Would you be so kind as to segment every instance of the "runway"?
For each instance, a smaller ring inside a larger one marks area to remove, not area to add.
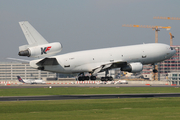
[[[34,100],[32,101],[37,100],[66,100],[83,99],[105,99],[122,98],[144,98],[161,97],[180,97],[180,93],[165,93],[163,94],[114,94],[98,95],[63,95],[47,96],[23,96],[7,97],[0,97],[0,101],[29,101]]]
[[[0,89],[4,89],[15,88],[36,88],[51,87],[49,86],[54,87],[180,87],[179,85],[174,86],[168,85],[152,84],[153,85],[138,84],[53,84],[49,85],[45,84],[23,84],[21,85],[0,85]]]

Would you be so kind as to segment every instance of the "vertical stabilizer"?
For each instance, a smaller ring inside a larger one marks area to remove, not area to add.
[[[27,21],[21,21],[23,22],[19,22],[19,23],[24,34],[26,38],[29,45],[35,46],[49,43],[40,35],[40,33]]]
[[[23,78],[22,80],[20,76],[17,76],[17,77],[19,81],[20,82],[25,83],[23,80]]]

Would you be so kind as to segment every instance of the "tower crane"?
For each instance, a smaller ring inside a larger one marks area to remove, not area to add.
[[[153,17],[153,19],[160,19],[173,20],[180,20],[180,18],[176,17],[161,17],[157,16],[159,17]],[[174,36],[170,33],[169,32],[170,36],[170,46],[174,45],[173,44],[173,40]]]
[[[160,29],[164,29],[169,30],[171,29],[171,26],[163,27],[165,26],[157,26],[143,25],[135,25],[129,24],[131,25],[125,24],[121,26],[124,27],[133,27],[146,28],[150,28],[154,30],[155,30],[155,43],[158,43],[158,31],[160,31]]]
[[[168,33],[170,34],[170,46],[174,45],[173,44],[173,40],[174,36],[170,33],[172,32]]]
[[[153,17],[153,19],[160,19],[173,20],[180,20],[180,18],[176,17]]]
[[[131,27],[146,28],[150,28],[154,30],[155,30],[155,43],[158,43],[158,31],[160,31],[160,29],[164,29],[169,30],[171,29],[171,26],[163,27],[165,26],[157,26],[143,25],[135,25],[129,24],[131,25],[127,24],[123,24],[125,25],[122,25],[122,27]],[[153,65],[153,77],[152,75],[153,80],[158,80],[158,65]]]

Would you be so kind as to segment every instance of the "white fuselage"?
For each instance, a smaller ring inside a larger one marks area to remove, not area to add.
[[[27,79],[29,80],[22,80],[27,84],[45,84],[46,82],[42,80],[33,80]]]
[[[53,56],[50,58],[56,58],[59,64],[60,65],[48,65],[44,66],[44,70],[48,71],[64,73],[74,73],[87,72],[91,72],[93,69],[105,64],[117,62],[121,61],[124,62],[131,63],[135,62],[139,62],[143,64],[151,64],[163,61],[164,60],[168,59],[173,56],[176,52],[173,48],[172,50],[169,45],[157,43],[154,43],[150,44],[145,44],[126,46],[120,47],[116,47],[100,49],[90,50],[75,52],[70,53],[61,55]],[[30,65],[35,68],[39,68],[36,64],[40,59],[38,60],[34,60],[30,62]]]

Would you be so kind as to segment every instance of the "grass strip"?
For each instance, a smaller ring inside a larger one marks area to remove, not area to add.
[[[65,120],[77,120],[81,119],[92,120],[108,120],[115,119],[138,120],[142,119],[151,120],[157,120],[161,119],[165,120],[176,119],[180,119],[180,98],[135,98],[131,99],[107,99],[85,100],[70,100],[48,101],[27,101],[5,102],[0,102],[0,119],[3,120],[25,120],[23,119],[30,120],[51,120],[49,119],[58,120],[60,119]]]
[[[4,89],[0,89],[0,96],[28,96],[45,95],[77,95],[82,94],[80,95],[95,94],[123,94],[140,93],[180,93],[180,88],[178,87],[56,87],[49,89],[51,88],[46,87],[42,88],[14,88]]]

